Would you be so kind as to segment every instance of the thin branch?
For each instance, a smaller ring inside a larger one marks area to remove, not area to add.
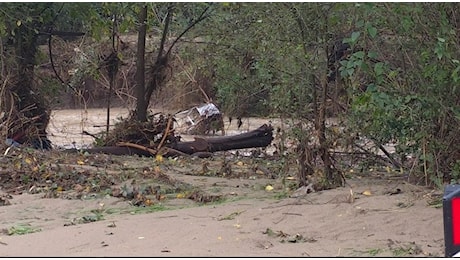
[[[51,64],[51,66],[56,76],[61,82],[61,83],[66,84],[62,78],[61,78],[56,69],[55,66],[52,53],[52,34],[49,34],[48,42],[49,56]]]
[[[169,48],[167,52],[167,55],[169,55],[172,49],[179,40],[191,29],[196,25],[202,21],[209,17],[209,15],[206,15],[207,11],[209,10],[210,6],[207,6],[196,20],[191,23],[174,41]]]
[[[169,30],[169,26],[171,22],[171,18],[173,9],[173,5],[172,4],[168,6],[168,8],[167,15],[165,19],[165,26],[163,30],[162,37],[160,44],[160,47],[157,58],[157,62],[161,60],[167,36],[168,30]],[[169,50],[168,53],[169,55]]]
[[[157,153],[157,151],[153,149],[137,144],[126,142],[119,142],[115,145],[121,147],[129,147],[141,150],[146,151],[153,155],[156,155]]]

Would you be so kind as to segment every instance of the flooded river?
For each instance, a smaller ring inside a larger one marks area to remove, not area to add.
[[[48,136],[54,147],[69,148],[86,148],[92,146],[94,138],[88,135],[82,134],[83,130],[92,134],[96,134],[106,131],[107,114],[106,109],[95,109],[72,109],[56,110],[52,111],[51,118],[48,128]],[[232,135],[240,134],[257,128],[264,124],[270,124],[275,128],[282,126],[280,118],[243,118],[243,125],[238,129],[235,118],[230,125],[227,116],[224,119],[225,135]],[[117,121],[121,118],[127,118],[129,114],[129,110],[125,108],[111,108],[110,115],[110,124],[112,129]],[[176,134],[181,135],[183,141],[193,140],[194,136],[186,134],[182,129],[175,124]],[[385,148],[391,153],[395,152],[394,145],[385,145]],[[337,125],[337,119],[328,119],[327,125]],[[370,148],[374,145],[364,140],[362,146]],[[296,142],[292,140],[287,140],[286,146],[291,147]],[[171,113],[170,111],[156,109],[151,112],[162,112],[166,114]],[[274,130],[275,143],[280,142]],[[375,152],[380,155],[385,156],[380,150],[376,149]],[[283,128],[287,129],[290,127],[285,123]],[[270,147],[268,150],[273,151],[274,147]],[[221,131],[216,134],[221,134]]]
[[[84,131],[95,134],[106,130],[106,116],[107,114],[106,109],[65,109],[63,110],[54,110],[51,114],[51,119],[47,130],[49,138],[55,147],[63,147],[68,148],[79,147],[86,147],[92,144],[95,138],[81,133]],[[121,108],[112,108],[110,112],[111,125],[115,124],[118,118],[122,117],[126,118],[129,112],[127,109]]]
[[[79,148],[91,146],[94,141],[93,137],[81,133],[84,131],[94,134],[106,131],[107,112],[106,109],[99,109],[74,109],[54,110],[51,114],[51,119],[47,130],[49,138],[55,147],[72,148]],[[227,118],[224,119],[226,135],[234,135],[258,128],[261,124],[270,123],[275,124],[279,123],[279,119],[244,118],[242,126],[238,129],[236,125],[236,118],[230,125]],[[121,118],[127,118],[129,114],[128,108],[111,108],[110,113],[110,125],[112,130],[115,123]],[[193,136],[189,136],[182,132],[176,131],[181,135],[183,140],[193,140]],[[152,112],[157,112],[170,113],[170,111],[158,110]]]

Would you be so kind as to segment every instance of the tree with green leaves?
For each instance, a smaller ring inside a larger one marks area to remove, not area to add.
[[[457,87],[459,79],[458,74],[460,67],[459,59],[458,4],[454,3],[378,3],[357,4],[355,13],[349,17],[354,26],[350,41],[363,47],[363,51],[355,53],[342,61],[341,73],[351,93],[351,124],[356,131],[372,139],[378,144],[394,143],[399,160],[403,164],[409,160],[411,164],[409,170],[420,174],[424,184],[436,184],[440,186],[446,182],[458,182],[460,178],[460,157],[458,129],[460,125],[460,93]]]
[[[220,5],[221,10],[212,17],[212,21],[203,26],[202,32],[207,31],[207,46],[200,55],[207,55],[206,66],[215,72],[218,100],[226,113],[234,116],[265,115],[276,115],[288,120],[293,125],[287,134],[298,142],[298,150],[300,166],[300,186],[306,185],[306,176],[314,173],[318,160],[322,162],[325,182],[333,186],[341,181],[329,155],[331,141],[327,140],[325,123],[328,109],[326,104],[331,92],[327,80],[328,71],[327,60],[331,43],[335,41],[341,31],[333,26],[332,17],[335,4],[325,3],[231,3]],[[290,161],[286,161],[284,165],[290,165]],[[290,160],[294,158],[282,158]]]
[[[371,140],[377,149],[384,152],[391,166],[400,170],[421,173],[426,184],[459,180],[460,163],[456,130],[459,126],[458,82],[458,3],[299,3],[222,3],[219,10],[202,29],[208,44],[203,48],[195,48],[199,56],[207,55],[208,59],[195,62],[213,72],[217,94],[217,100],[228,114],[274,114],[314,122],[315,129],[311,133],[304,128],[291,127],[292,133],[300,143],[311,142],[312,133],[318,134],[319,150],[324,163],[328,164],[325,155],[335,141],[330,138],[333,134],[324,123],[326,115],[341,116],[347,122],[345,132],[349,135],[344,141],[360,149],[364,149],[357,141]],[[391,143],[396,146],[396,154],[390,154],[384,146]],[[313,146],[306,149],[315,152],[317,148]]]
[[[33,141],[38,142],[36,146],[47,149],[50,145],[46,137],[46,129],[49,119],[48,107],[34,81],[34,71],[39,42],[56,34],[58,30],[57,26],[60,14],[65,5],[56,3],[5,3],[0,8],[1,18],[0,22],[1,50],[2,101],[1,106],[5,113],[4,118],[8,128],[8,136],[16,141]]]

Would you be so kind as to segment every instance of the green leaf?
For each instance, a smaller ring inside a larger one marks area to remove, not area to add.
[[[370,25],[367,29],[368,33],[371,38],[375,38],[375,37],[377,34],[377,29],[375,27],[371,26]]]
[[[442,59],[442,58],[444,55],[444,51],[442,47],[440,46],[436,46],[434,50],[435,53],[438,59],[438,60]]]
[[[456,83],[458,82],[460,78],[459,77],[458,73],[460,70],[460,66],[457,67],[452,71],[451,76],[452,80]],[[455,87],[454,85],[454,89],[455,91]]]
[[[359,59],[363,59],[365,55],[364,51],[359,51],[355,53],[354,52],[353,56]]]
[[[372,83],[367,86],[367,91],[371,92],[375,92],[377,89],[375,84]]]
[[[397,74],[398,76],[398,71],[394,70],[391,70],[388,74],[388,78],[392,79],[396,78]]]
[[[367,56],[372,59],[376,59],[378,56],[377,52],[373,51],[369,51]]]
[[[377,63],[376,63],[374,67],[374,71],[377,76],[379,76],[383,74],[384,70],[384,66],[382,65],[385,65],[381,62]]]
[[[348,75],[348,76],[352,76],[354,73],[354,68],[349,68],[351,69],[347,69],[346,71]]]
[[[347,38],[345,37],[342,42],[343,43],[352,43],[352,39],[351,38]]]
[[[353,32],[351,36],[351,42],[354,43],[356,42],[360,35],[360,32]]]

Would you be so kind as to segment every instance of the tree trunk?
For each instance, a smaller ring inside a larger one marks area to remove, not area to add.
[[[47,149],[51,148],[48,140],[46,137],[46,130],[49,120],[49,112],[46,103],[40,93],[34,86],[34,72],[35,58],[37,51],[37,34],[32,27],[20,26],[14,36],[14,50],[16,57],[17,69],[17,73],[13,78],[12,84],[9,89],[13,97],[13,101],[9,104],[11,107],[5,109],[13,112],[7,116],[11,127],[8,130],[8,137],[12,138],[20,143],[28,142],[33,143],[35,147]]]
[[[168,8],[168,12],[165,20],[165,24],[163,30],[162,37],[158,51],[158,55],[152,68],[151,73],[151,78],[144,93],[145,102],[146,106],[145,109],[146,111],[150,103],[150,98],[155,90],[162,86],[167,80],[167,70],[169,58],[170,51],[165,52],[165,47],[170,25],[172,18],[173,8],[174,4],[170,4]]]
[[[330,157],[329,150],[329,145],[326,138],[326,127],[325,123],[326,119],[326,104],[327,100],[328,84],[326,80],[321,80],[322,91],[322,97],[316,129],[318,134],[319,144],[319,149],[324,166],[324,171],[327,177],[328,181],[333,182],[332,162]]]
[[[238,149],[265,147],[271,143],[273,139],[273,128],[270,126],[265,124],[254,130],[239,135],[219,137],[203,138],[197,138],[193,141],[183,142],[178,142],[174,144],[167,145],[166,147],[171,148],[182,153],[192,155],[192,154],[207,153],[211,153],[219,151],[224,151]],[[155,155],[144,149],[140,149],[124,146],[123,147],[117,146],[109,146],[107,147],[97,147],[85,150],[85,152],[94,153],[100,153],[120,155],[132,155],[151,156]],[[173,151],[165,150],[168,152],[164,155],[169,156],[178,155]],[[66,150],[69,152],[77,150]]]
[[[139,14],[139,19],[138,44],[137,49],[136,72],[136,96],[137,98],[135,114],[134,115],[137,120],[143,122],[147,121],[147,113],[148,103],[146,99],[145,90],[145,48],[146,38],[147,8],[147,4],[143,4]]]
[[[184,31],[177,36],[167,50],[166,49],[167,37],[169,32],[173,17],[176,3],[170,3],[168,9],[164,24],[161,41],[158,50],[158,54],[149,73],[151,77],[148,83],[145,85],[145,77],[143,72],[141,76],[141,71],[145,70],[144,66],[145,40],[146,28],[144,22],[139,29],[138,40],[138,58],[136,79],[137,83],[136,92],[137,102],[135,114],[137,120],[143,122],[147,121],[147,110],[150,103],[150,99],[154,91],[163,86],[168,79],[169,68],[168,64],[171,52],[176,43],[192,28],[207,17],[207,12],[209,7],[205,8],[198,18],[190,23]],[[139,15],[139,21],[146,21],[147,11],[147,7],[144,5]]]

